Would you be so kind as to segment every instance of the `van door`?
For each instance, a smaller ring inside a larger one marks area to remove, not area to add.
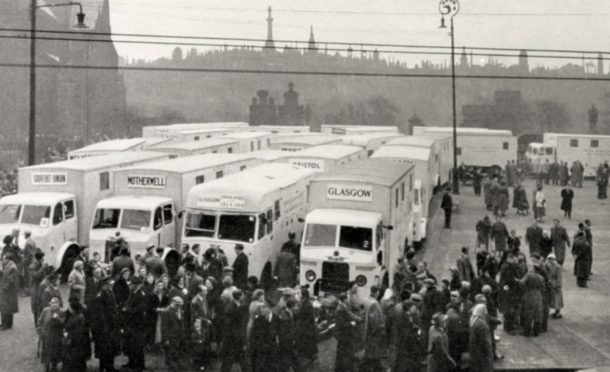
[[[169,203],[162,206],[163,222],[163,226],[161,230],[161,241],[164,246],[174,245],[175,247],[176,241],[175,237],[176,235],[175,217],[174,212],[173,203]]]
[[[63,202],[64,223],[64,227],[65,235],[64,242],[69,241],[77,241],[78,218],[77,211],[76,201],[74,199],[70,199]]]

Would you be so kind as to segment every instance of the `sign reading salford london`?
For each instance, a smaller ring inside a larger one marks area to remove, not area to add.
[[[308,169],[321,172],[324,171],[324,162],[323,160],[315,159],[290,159],[289,164],[300,167],[301,168]]]
[[[144,188],[163,189],[167,187],[166,180],[166,176],[141,175],[136,176],[127,176],[127,186],[133,188]]]
[[[369,202],[373,201],[373,189],[372,185],[360,185],[338,184],[329,184],[326,191],[328,199],[341,200],[358,201],[365,202]]]
[[[43,173],[31,173],[31,181],[33,185],[67,185],[68,181],[67,173],[60,173],[47,172]]]

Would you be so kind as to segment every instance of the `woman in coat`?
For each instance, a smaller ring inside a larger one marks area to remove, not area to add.
[[[469,335],[470,372],[493,372],[494,368],[493,367],[494,357],[491,332],[487,320],[487,310],[485,304],[478,304],[473,309],[473,313],[470,320]]]
[[[449,354],[448,338],[445,332],[445,325],[447,316],[441,313],[437,313],[432,318],[431,323],[432,325],[429,331],[428,346],[427,352],[428,356],[427,372],[447,372],[456,367],[456,363]],[[421,330],[424,332],[427,330]]]
[[[85,323],[85,319],[83,313],[81,304],[74,298],[70,303],[65,316],[64,331],[64,352],[63,371],[68,372],[81,372],[86,371],[86,361],[90,358],[91,354],[89,331]]]
[[[61,362],[62,358],[63,336],[63,312],[60,306],[60,299],[55,297],[50,301],[50,305],[44,308],[37,322],[37,332],[39,336],[40,357],[42,363],[45,367],[45,372],[57,371],[57,364]]]
[[[562,282],[562,268],[557,261],[555,254],[552,253],[547,256],[547,269],[549,282],[551,289],[551,295],[550,308],[552,308],[556,311],[550,316],[555,319],[562,318],[560,312],[564,305],[563,303]]]
[[[505,181],[502,181],[499,187],[498,188],[497,194],[498,206],[498,212],[500,216],[505,216],[507,210],[509,206],[509,198],[510,200],[509,191]]]
[[[483,244],[487,250],[489,247],[489,242],[492,226],[491,220],[487,214],[482,220],[478,221],[475,228],[477,233],[477,248],[481,247]]]

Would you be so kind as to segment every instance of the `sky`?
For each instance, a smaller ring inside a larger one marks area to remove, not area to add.
[[[272,5],[274,22],[274,39],[306,41],[309,36],[309,27],[313,26],[317,42],[353,42],[355,50],[362,43],[434,45],[449,46],[450,42],[447,29],[439,29],[440,19],[437,0],[312,0],[306,1],[281,0],[110,0],[113,33],[133,33],[247,38],[266,38],[267,7]],[[610,34],[610,11],[607,0],[461,0],[459,13],[455,17],[455,46],[561,49],[602,51],[610,53],[606,35]],[[169,55],[174,46],[152,46],[117,43],[118,54],[125,57],[150,59]],[[83,5],[91,7],[97,0],[84,0]]]

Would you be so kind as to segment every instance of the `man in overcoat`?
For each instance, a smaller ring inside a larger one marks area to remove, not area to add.
[[[544,280],[536,271],[534,267],[531,268],[519,282],[524,291],[523,302],[522,317],[523,335],[527,337],[534,336],[538,336],[542,328],[543,314],[543,302]],[[534,262],[533,265],[537,265],[540,263]]]
[[[130,281],[131,292],[125,306],[124,313],[128,347],[127,346],[129,361],[127,366],[134,372],[139,372],[145,369],[145,365],[144,348],[146,344],[146,331],[147,312],[149,308],[148,295],[142,288],[143,280],[138,276],[131,276]]]
[[[571,219],[572,207],[572,203],[574,196],[574,192],[569,185],[565,185],[567,186],[561,191],[561,197],[562,199],[560,207],[564,212],[564,217],[568,217],[568,219]]]
[[[91,302],[90,316],[91,320],[90,325],[92,337],[95,347],[95,355],[99,360],[100,372],[112,372],[116,371],[114,367],[114,359],[120,352],[120,343],[119,345],[120,335],[119,310],[112,291],[112,277],[100,278],[100,290]]]
[[[570,239],[568,234],[565,228],[561,226],[559,220],[555,218],[554,225],[551,229],[550,237],[552,241],[555,256],[558,264],[562,266],[565,260],[566,247],[570,246]]]
[[[233,275],[235,286],[242,290],[248,289],[247,288],[248,268],[249,264],[248,258],[244,251],[244,246],[241,244],[236,244],[234,249],[235,249],[236,258],[235,259],[232,266],[234,270]]]
[[[590,273],[591,247],[589,243],[586,239],[584,231],[579,231],[574,239],[572,247],[572,254],[574,258],[574,274],[577,279],[577,286],[583,288],[588,288],[587,283]]]
[[[180,371],[182,366],[182,359],[184,359],[184,349],[186,337],[185,326],[186,321],[183,309],[184,302],[181,297],[177,296],[171,299],[171,304],[162,312],[162,329],[161,334],[165,352],[165,360],[169,371],[174,372]]]
[[[498,252],[503,253],[507,250],[507,241],[509,234],[508,230],[505,224],[501,219],[500,216],[496,216],[496,221],[492,226],[491,233],[491,237],[494,242],[495,246],[495,250]]]
[[[0,272],[0,309],[1,321],[0,330],[12,329],[13,325],[13,315],[18,312],[19,275],[17,266],[14,262],[15,258],[12,252],[6,252],[2,258],[2,266]]]
[[[535,255],[540,255],[540,246],[543,236],[543,230],[538,225],[536,220],[534,220],[531,225],[527,228],[525,237],[527,244],[528,242],[530,252],[530,256]]]

